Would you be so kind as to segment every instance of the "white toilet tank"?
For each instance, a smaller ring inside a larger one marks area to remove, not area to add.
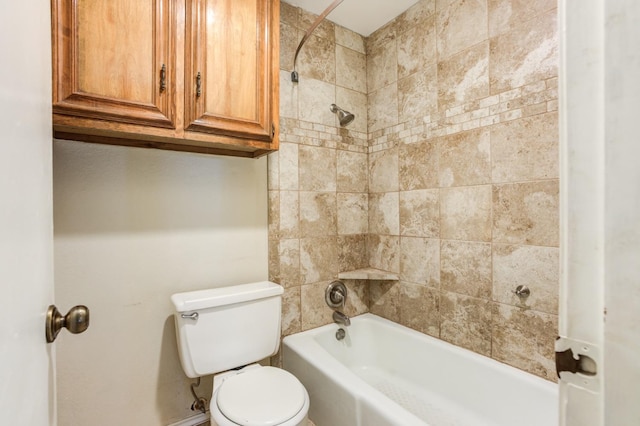
[[[174,294],[171,299],[175,309],[175,320],[180,360],[187,376],[193,378],[216,373],[252,363],[273,355],[277,352],[280,340],[281,300],[283,289],[280,285],[267,281],[226,287]]]

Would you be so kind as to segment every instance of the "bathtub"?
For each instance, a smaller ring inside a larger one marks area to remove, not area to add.
[[[557,385],[522,371],[431,337],[371,314],[365,314],[352,318],[350,327],[344,327],[347,336],[339,342],[334,335],[340,326],[333,324],[288,336],[283,341],[283,367],[297,376],[307,389],[310,396],[310,419],[318,426],[384,426],[388,425],[409,426],[558,426],[558,394]]]

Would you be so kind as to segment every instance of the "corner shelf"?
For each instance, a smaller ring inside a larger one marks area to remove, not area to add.
[[[364,268],[355,270],[342,272],[338,273],[338,278],[343,279],[349,279],[372,280],[399,280],[399,274],[392,272],[378,269],[374,268]]]

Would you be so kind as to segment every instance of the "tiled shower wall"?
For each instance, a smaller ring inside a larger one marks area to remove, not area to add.
[[[294,85],[290,78],[296,47],[306,31],[317,17],[281,1],[281,65],[280,151],[269,156],[269,269],[270,279],[285,286],[282,327],[284,336],[331,322],[331,311],[324,302],[324,289],[340,272],[367,266],[366,241],[368,230],[368,167],[366,60],[364,38],[326,20],[319,26],[301,50],[296,64],[301,80]],[[368,311],[369,283],[347,281],[350,291],[348,312],[352,315]],[[329,108],[333,102],[355,114],[357,118],[348,128],[340,128],[335,115]]]
[[[355,314],[366,310],[463,347],[548,378],[553,379],[553,343],[557,332],[559,240],[558,207],[557,40],[556,1],[540,0],[423,0],[366,39],[328,22],[297,59],[301,80],[297,88],[287,80],[295,48],[314,17],[283,3],[282,24],[282,150],[270,158],[271,278],[286,286],[283,331],[284,335],[330,322],[330,310],[324,305],[323,288],[342,270],[371,266],[399,273],[398,282],[346,282],[351,289],[349,313]],[[358,116],[347,131],[338,127],[327,106],[334,101]],[[513,292],[520,283],[531,288],[531,296],[523,302]]]

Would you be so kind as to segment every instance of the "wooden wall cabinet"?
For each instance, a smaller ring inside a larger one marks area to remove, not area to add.
[[[278,149],[279,49],[279,0],[52,0],[53,62],[53,119],[54,137],[90,142],[249,157],[256,157]]]

